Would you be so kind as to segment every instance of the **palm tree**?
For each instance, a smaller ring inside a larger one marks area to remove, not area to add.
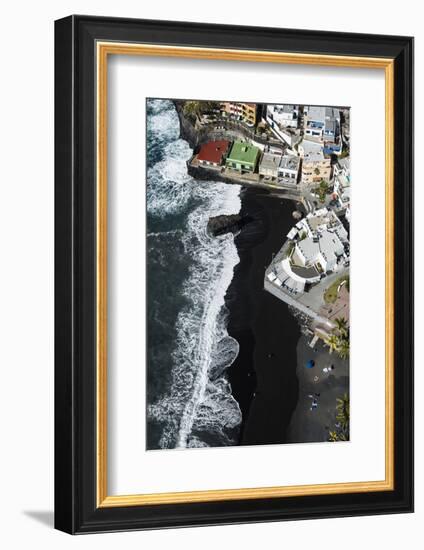
[[[348,441],[348,435],[342,432],[333,431],[329,431],[329,441],[333,442],[336,441]]]
[[[335,319],[335,323],[339,332],[342,336],[347,336],[348,334],[347,320],[341,317]]]
[[[185,101],[183,109],[184,115],[189,118],[193,121],[200,121],[202,115],[208,113],[216,113],[219,111],[220,105],[218,102],[208,101]]]
[[[342,338],[341,340],[340,338],[339,346],[337,350],[341,359],[346,359],[349,357],[350,349],[349,340],[346,338]]]
[[[349,441],[350,419],[350,406],[349,397],[346,392],[343,396],[336,399],[336,419],[337,423],[334,429],[329,431],[329,441]]]
[[[340,340],[339,342],[339,338],[336,334],[332,334],[325,340],[325,344],[329,347],[329,351],[330,355],[333,351],[338,351]]]
[[[349,427],[350,417],[350,404],[349,397],[346,392],[341,398],[337,398],[337,402],[336,406],[337,412],[336,419],[339,423],[342,429],[346,431]]]
[[[198,117],[200,113],[200,103],[195,101],[186,101],[183,108],[184,112],[185,115],[190,118],[194,119],[198,118]]]
[[[347,291],[350,292],[350,278],[348,274],[345,278],[346,286]]]
[[[337,431],[329,431],[329,441],[333,441],[331,442],[337,441],[339,440]]]
[[[327,181],[323,179],[322,178],[319,184],[319,187],[322,191],[326,193],[328,190],[329,186]],[[319,174],[319,171],[318,172]]]
[[[202,112],[209,112],[218,111],[220,108],[220,103],[215,101],[201,101],[203,102],[199,102]]]

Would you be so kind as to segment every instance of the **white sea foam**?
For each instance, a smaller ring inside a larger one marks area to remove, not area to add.
[[[179,127],[178,116],[175,109],[173,109],[168,100],[151,99],[147,101],[147,106],[149,113],[147,120],[147,130],[151,133],[154,140],[169,141],[178,139],[179,135]]]
[[[165,145],[163,158],[148,171],[148,210],[150,214],[161,217],[179,212],[192,200],[185,231],[177,237],[182,240],[185,252],[191,263],[189,275],[182,290],[187,300],[187,305],[179,312],[176,325],[177,337],[173,358],[172,383],[169,392],[158,401],[148,406],[148,417],[158,420],[164,427],[160,442],[162,448],[178,447],[183,448],[208,446],[201,434],[209,434],[222,445],[235,444],[228,434],[241,423],[241,411],[232,394],[225,372],[238,355],[239,344],[226,333],[227,315],[224,298],[233,276],[233,271],[239,260],[232,233],[212,238],[207,232],[207,222],[211,216],[239,213],[241,206],[239,186],[215,182],[194,181],[187,173],[185,161],[192,154],[189,145],[175,134],[174,128],[176,112],[162,103],[151,118],[149,127],[160,134]],[[156,129],[155,123],[160,124],[160,131]]]
[[[165,147],[165,158],[157,163],[151,168],[148,169],[147,198],[148,209],[150,213],[163,217],[167,214],[179,212],[184,205],[190,200],[192,186],[190,185],[192,178],[188,175],[185,160],[189,158],[192,153],[186,141],[178,140]]]

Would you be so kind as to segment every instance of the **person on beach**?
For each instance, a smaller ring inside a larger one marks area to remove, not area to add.
[[[334,371],[334,365],[330,365],[329,367],[324,367],[323,370],[324,373],[330,373],[333,369]]]

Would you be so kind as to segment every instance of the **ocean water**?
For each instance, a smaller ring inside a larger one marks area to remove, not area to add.
[[[155,449],[237,445],[241,421],[241,410],[232,395],[226,372],[237,356],[239,349],[238,342],[227,334],[228,313],[224,298],[239,259],[232,233],[217,237],[208,236],[206,229],[209,217],[224,214],[235,214],[241,210],[240,186],[208,181],[197,181],[187,174],[186,161],[193,154],[187,142],[179,138],[179,121],[174,105],[171,101],[154,99],[147,102],[147,259],[148,291],[147,410],[147,449]]]

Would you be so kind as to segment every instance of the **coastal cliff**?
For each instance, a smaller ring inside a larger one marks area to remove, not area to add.
[[[191,148],[194,149],[198,146],[200,142],[199,137],[199,133],[194,127],[191,121],[184,115],[183,108],[185,101],[175,100],[173,102],[176,109],[179,120],[180,134],[181,139],[183,139],[188,142]]]
[[[252,129],[246,128],[241,125],[231,127],[230,122],[224,127],[217,128],[212,126],[195,128],[193,122],[184,113],[183,107],[185,102],[180,100],[173,100],[179,118],[180,126],[180,137],[188,142],[191,148],[195,150],[202,144],[211,140],[221,140],[226,139],[233,140],[242,139],[250,142],[254,142],[261,147],[269,145],[278,146],[279,144],[274,141],[265,140],[259,136],[252,134]],[[235,124],[233,121],[231,124]]]

